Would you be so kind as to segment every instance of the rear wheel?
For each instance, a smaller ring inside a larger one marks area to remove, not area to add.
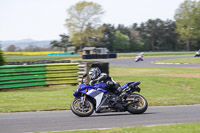
[[[138,102],[133,103],[128,105],[127,110],[129,113],[134,114],[141,114],[145,112],[147,110],[148,106],[147,100],[142,96],[142,95],[138,94],[135,93],[131,95],[130,94],[129,99],[133,99],[135,102],[135,100]]]
[[[87,100],[86,99],[84,103],[82,102],[81,104],[81,99],[74,99],[74,100],[71,104],[71,109],[74,114],[81,117],[86,117],[91,115],[94,111],[94,106],[91,101]]]

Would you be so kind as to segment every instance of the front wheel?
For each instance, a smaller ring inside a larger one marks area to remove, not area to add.
[[[91,115],[94,111],[94,106],[92,102],[88,100],[85,100],[84,104],[79,97],[78,99],[74,99],[74,100],[71,104],[71,109],[74,114],[81,117],[86,117]]]
[[[130,99],[134,99],[135,102],[135,100],[138,102],[130,104],[129,104],[127,108],[127,111],[132,114],[141,114],[145,112],[147,110],[148,106],[148,102],[147,101],[142,95],[134,93],[135,94],[130,95],[129,98]]]

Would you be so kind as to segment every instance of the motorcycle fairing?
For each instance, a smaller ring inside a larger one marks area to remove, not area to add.
[[[127,83],[121,87],[123,89],[130,85],[131,84],[135,82],[129,82]]]
[[[80,88],[79,86],[78,89],[77,88],[73,95],[76,97],[80,92],[84,94],[88,93],[87,92],[86,89],[91,90],[89,89],[94,89],[95,87],[83,84],[82,83]]]
[[[98,108],[102,100],[103,96],[104,93],[98,90],[92,89],[91,89],[85,94],[90,96],[93,97],[96,101],[96,110]]]
[[[88,88],[93,89],[95,89],[95,87],[83,84],[81,84],[81,90],[88,89]]]
[[[101,88],[98,88],[97,90],[105,93],[106,92],[108,91]]]
[[[106,88],[107,86],[107,84],[105,83],[99,82],[101,83],[98,83],[94,84],[94,87],[97,88]]]

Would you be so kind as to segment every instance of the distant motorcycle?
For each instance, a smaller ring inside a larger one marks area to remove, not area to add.
[[[137,57],[136,55],[135,62],[142,61],[143,61],[143,56],[142,55],[138,55]]]
[[[197,51],[194,57],[200,57],[200,51]]]
[[[120,96],[118,96],[110,91],[105,89],[108,85],[105,83],[97,83],[92,86],[83,83],[83,78],[87,76],[87,74],[83,74],[82,81],[79,86],[75,89],[74,94],[73,94],[75,98],[71,104],[71,109],[74,114],[81,117],[85,117],[89,116],[95,111],[96,113],[115,112],[122,112],[127,111],[131,113],[132,114],[141,114],[145,112],[147,110],[148,106],[147,100],[141,95],[133,92],[138,91],[136,92],[140,92],[140,88],[137,86],[141,83],[139,81],[135,82],[129,82],[122,86],[122,92]]]

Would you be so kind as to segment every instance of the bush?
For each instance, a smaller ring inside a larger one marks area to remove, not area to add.
[[[6,64],[5,60],[3,56],[3,51],[1,50],[1,46],[0,49],[0,66],[2,66]]]

